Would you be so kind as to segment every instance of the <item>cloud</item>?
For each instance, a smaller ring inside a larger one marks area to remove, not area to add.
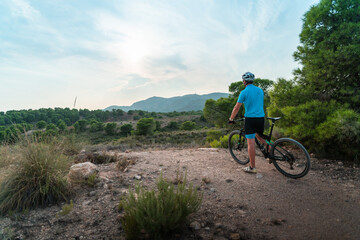
[[[147,65],[148,73],[149,71],[152,75],[165,76],[169,78],[169,76],[171,77],[185,71],[189,70],[187,66],[184,64],[183,60],[180,55],[181,54],[174,54],[170,56],[166,56],[158,58],[149,58],[147,61]]]
[[[34,20],[40,16],[40,12],[34,8],[27,2],[23,0],[12,0],[11,9],[12,16],[23,17],[29,20]]]
[[[115,87],[109,88],[108,91],[111,92],[117,92],[131,90],[135,90],[135,89],[143,87],[151,83],[151,80],[148,78],[146,78],[136,74],[130,74],[123,77],[121,77],[117,80],[119,80]]]

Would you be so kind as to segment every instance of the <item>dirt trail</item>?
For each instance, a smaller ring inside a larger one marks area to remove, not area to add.
[[[124,234],[118,221],[119,214],[116,209],[119,198],[139,177],[144,185],[153,186],[162,171],[164,178],[175,179],[177,170],[186,171],[188,180],[201,189],[204,194],[202,208],[192,218],[192,227],[177,235],[175,239],[317,239],[360,239],[360,170],[335,165],[319,163],[313,158],[313,169],[303,178],[295,180],[284,177],[273,166],[258,156],[256,161],[258,174],[249,174],[242,171],[242,166],[232,160],[227,150],[223,149],[184,149],[178,150],[148,151],[144,152],[116,153],[126,157],[137,159],[137,163],[125,172],[119,172],[113,164],[99,165],[101,181],[94,189],[81,189],[74,200],[74,210],[69,214],[60,218],[55,216],[62,207],[54,206],[33,211],[16,221],[6,218],[0,218],[0,224],[13,231],[13,236],[19,236],[19,239],[124,239]],[[198,222],[199,227],[194,229]]]
[[[162,151],[145,153],[132,153],[147,161],[138,164],[132,169],[145,173],[153,171],[159,168],[159,164],[163,165],[164,176],[171,177],[178,166],[186,168],[189,180],[201,185],[202,178],[207,177],[211,182],[205,186],[203,206],[199,214],[200,222],[205,222],[210,219],[230,232],[237,232],[239,228],[243,228],[255,238],[260,237],[282,239],[358,239],[360,235],[360,186],[358,181],[352,181],[337,179],[332,179],[328,176],[323,176],[319,171],[310,171],[308,175],[301,179],[295,180],[284,177],[275,169],[273,165],[266,162],[263,158],[257,157],[257,168],[259,173],[255,175],[242,172],[242,166],[231,160],[228,150],[218,150],[200,149],[196,150]]]

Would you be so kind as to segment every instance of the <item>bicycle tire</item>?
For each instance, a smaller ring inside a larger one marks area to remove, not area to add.
[[[282,138],[277,140],[276,140],[272,146],[271,153],[271,158],[274,165],[278,171],[287,177],[297,179],[295,178],[300,178],[305,176],[309,172],[311,163],[310,162],[310,156],[304,146],[295,140],[290,138]]]
[[[238,163],[243,165],[248,164],[249,160],[247,152],[247,142],[245,138],[245,135],[243,131],[235,130],[229,134],[228,143],[228,147],[231,155],[234,160]]]

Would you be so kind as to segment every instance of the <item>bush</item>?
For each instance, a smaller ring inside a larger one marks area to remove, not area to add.
[[[120,129],[121,133],[126,136],[128,136],[132,133],[131,132],[133,129],[131,124],[125,124],[121,126]]]
[[[59,120],[57,124],[58,129],[62,132],[63,132],[67,129],[67,125],[66,125],[65,121],[61,120]]]
[[[152,239],[159,239],[163,238],[172,231],[180,229],[187,221],[188,216],[192,213],[196,212],[200,207],[202,199],[202,194],[198,193],[191,185],[187,188],[186,183],[186,176],[184,181],[177,186],[166,181],[161,176],[157,182],[157,191],[147,191],[139,185],[136,186],[135,192],[130,190],[129,194],[126,198],[121,200],[119,205],[119,209],[124,209],[125,214],[122,220],[123,226],[126,234],[129,239],[138,239],[142,233],[147,235]]]
[[[59,150],[57,144],[50,144],[38,143],[33,141],[29,141],[22,144],[20,150],[20,157],[18,166],[8,175],[7,179],[2,182],[0,186],[0,214],[5,214],[11,211],[19,211],[65,200],[69,194],[69,190],[66,179],[64,177],[69,168],[69,158],[63,155]]]
[[[317,146],[319,147],[318,151],[324,153],[324,155],[328,155],[339,158],[343,159],[354,160],[354,161],[359,160],[360,156],[359,157],[360,133],[360,114],[353,111],[349,109],[340,109],[333,114],[329,116],[325,122],[321,124],[317,127],[318,136],[317,140],[318,142]]]
[[[42,129],[46,127],[47,123],[43,120],[42,120],[38,122],[37,121],[36,125],[38,129]]]
[[[195,129],[196,125],[196,123],[191,121],[184,121],[186,122],[182,123],[181,128],[182,130],[186,130],[189,131]]]
[[[222,136],[222,132],[219,130],[210,130],[207,132],[206,141],[207,142],[211,142],[218,139]]]
[[[77,121],[74,125],[74,129],[75,127],[76,132],[82,132],[86,131],[87,125],[87,121],[85,120],[81,120]]]
[[[104,123],[100,122],[99,122],[95,120],[96,121],[92,121],[90,124],[90,130],[91,132],[95,132],[104,130]]]
[[[107,123],[105,126],[104,131],[105,129],[106,134],[110,135],[114,135],[116,134],[116,130],[117,124],[115,123]]]
[[[143,118],[139,120],[136,127],[136,135],[153,135],[155,130],[156,126],[155,122],[153,118]]]
[[[171,123],[170,121],[166,127],[167,129],[172,130],[178,130],[179,128],[178,123],[175,121],[171,121]]]
[[[327,117],[337,110],[339,109],[340,105],[334,101],[327,102],[323,102],[316,100],[311,101],[297,106],[286,107],[281,110],[283,114],[283,118],[278,122],[277,126],[283,128],[286,136],[293,138],[299,141],[311,150],[311,148],[315,146],[317,135],[316,127],[323,122],[326,121]]]
[[[225,135],[225,136],[220,137],[219,141],[217,140],[213,140],[210,144],[211,147],[216,148],[228,148],[228,139],[229,135]]]

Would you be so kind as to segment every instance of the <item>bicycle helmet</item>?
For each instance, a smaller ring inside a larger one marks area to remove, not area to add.
[[[242,79],[246,81],[247,82],[253,82],[255,78],[255,75],[250,72],[246,72],[246,73],[242,75]]]

